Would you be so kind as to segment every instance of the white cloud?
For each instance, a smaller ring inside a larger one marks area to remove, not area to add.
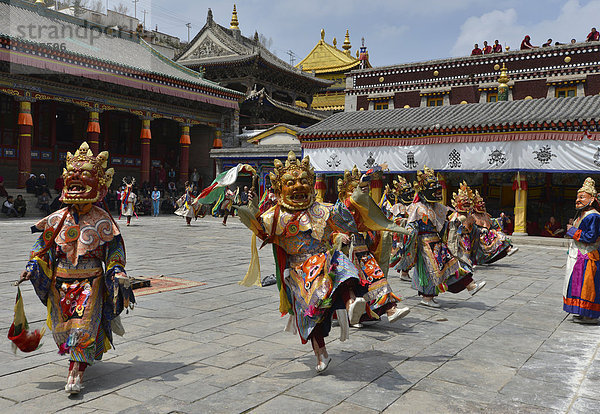
[[[549,38],[567,44],[573,37],[578,41],[584,41],[591,27],[600,25],[598,18],[600,14],[600,0],[593,0],[584,5],[578,0],[569,0],[558,10],[558,14],[554,18],[543,20],[532,25],[527,25],[519,20],[519,13],[513,8],[504,11],[496,10],[484,14],[478,17],[470,17],[461,25],[460,33],[450,52],[454,55],[469,55],[474,43],[482,44],[485,39],[492,43],[497,38],[503,45],[508,45],[513,49],[518,49],[522,40],[525,35],[531,35],[532,44],[539,46]]]

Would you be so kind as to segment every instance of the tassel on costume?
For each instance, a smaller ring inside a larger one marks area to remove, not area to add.
[[[12,341],[13,350],[16,352],[17,348],[23,352],[30,352],[34,351],[40,347],[40,342],[45,332],[45,327],[41,331],[37,330],[30,332],[26,316],[25,315],[23,301],[19,286],[18,288],[14,311],[14,319],[8,333],[8,339]]]

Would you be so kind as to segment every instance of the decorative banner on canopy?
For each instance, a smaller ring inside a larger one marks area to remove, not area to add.
[[[552,140],[438,144],[414,146],[395,146],[332,148],[304,149],[304,155],[309,155],[316,172],[321,173],[340,173],[356,165],[364,171],[375,165],[387,163],[390,171],[399,173],[417,171],[427,166],[435,170],[450,171],[476,171],[483,172],[520,170],[524,171],[569,172],[600,172],[600,142],[587,139],[579,141],[564,141]]]

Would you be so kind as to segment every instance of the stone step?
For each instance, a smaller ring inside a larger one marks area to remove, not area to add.
[[[40,217],[44,217],[45,214],[39,209],[36,207],[37,203],[37,197],[33,194],[27,193],[25,188],[20,189],[14,188],[6,188],[7,193],[15,198],[21,194],[26,202],[26,208],[27,206],[25,217],[29,217],[33,218]],[[51,190],[51,196],[53,200],[57,195],[55,190]],[[0,217],[6,218],[6,216],[0,213]],[[1,199],[0,203],[4,203],[5,199]]]

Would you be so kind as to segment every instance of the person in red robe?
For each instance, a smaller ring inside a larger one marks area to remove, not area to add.
[[[538,47],[532,45],[530,41],[530,36],[528,35],[526,35],[523,40],[520,47],[520,50],[523,50],[534,49]]]
[[[587,36],[586,41],[600,41],[600,32],[597,31],[595,27],[594,26],[591,30],[591,31]]]
[[[483,52],[482,51],[479,47],[477,43],[476,45],[475,43],[474,48],[471,53],[471,56],[478,55],[482,55]]]
[[[550,217],[548,222],[545,225],[544,229],[541,234],[542,236],[547,237],[552,237],[559,238],[564,236],[564,230],[559,222],[554,217]]]
[[[482,49],[483,54],[488,54],[492,53],[492,46],[488,45],[488,42],[486,41],[484,41],[484,47]]]
[[[501,53],[502,51],[502,45],[498,43],[500,42],[497,40],[495,40],[493,47],[493,53]]]
[[[542,45],[542,47],[548,47],[552,46],[552,40],[550,37],[547,42]]]

